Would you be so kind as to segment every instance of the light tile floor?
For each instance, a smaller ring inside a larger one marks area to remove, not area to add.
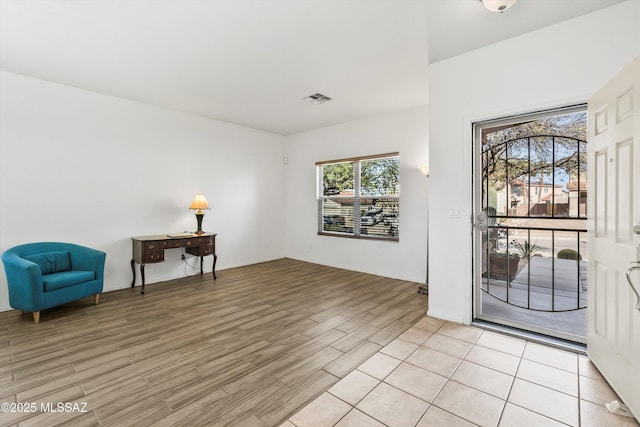
[[[281,427],[368,426],[415,427],[438,426],[586,426],[640,426],[634,419],[610,414],[603,404],[619,399],[587,357],[490,331],[426,317],[381,350],[285,422]]]

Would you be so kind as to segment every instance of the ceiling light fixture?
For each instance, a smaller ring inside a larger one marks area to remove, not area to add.
[[[328,101],[332,100],[333,99],[321,93],[316,93],[303,98],[303,99],[307,101],[307,102],[321,104]]]
[[[518,0],[480,0],[487,10],[494,12],[501,13],[503,12],[515,4]]]

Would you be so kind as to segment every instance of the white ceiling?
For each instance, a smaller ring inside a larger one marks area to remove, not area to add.
[[[428,64],[618,3],[624,0],[521,0],[504,14],[487,12],[478,0],[27,0],[0,0],[0,69],[11,72],[286,135],[365,117],[397,111],[428,104]],[[306,103],[302,98],[317,92],[333,97],[332,101],[321,104]]]

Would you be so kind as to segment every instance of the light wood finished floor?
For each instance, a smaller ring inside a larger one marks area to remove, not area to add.
[[[427,297],[416,292],[418,284],[286,259],[276,261],[220,271],[214,285],[210,274],[148,285],[146,295],[140,295],[139,287],[104,293],[96,307],[91,297],[62,307],[42,312],[40,324],[34,324],[31,315],[14,310],[0,313],[0,402],[35,403],[36,412],[0,412],[0,425],[38,426],[69,425],[115,425],[119,426],[174,425],[196,426],[203,425],[277,426],[282,423],[424,317],[427,309]],[[77,403],[72,412],[41,411],[41,403]]]

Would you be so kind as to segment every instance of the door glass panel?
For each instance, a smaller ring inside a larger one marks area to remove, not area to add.
[[[586,169],[586,114],[583,107],[575,109],[476,125],[475,137],[479,147],[476,180],[476,214],[483,213],[488,217],[486,231],[476,229],[474,237],[476,248],[475,317],[519,328],[580,342],[584,342],[586,334],[585,310],[588,287],[586,281]]]

